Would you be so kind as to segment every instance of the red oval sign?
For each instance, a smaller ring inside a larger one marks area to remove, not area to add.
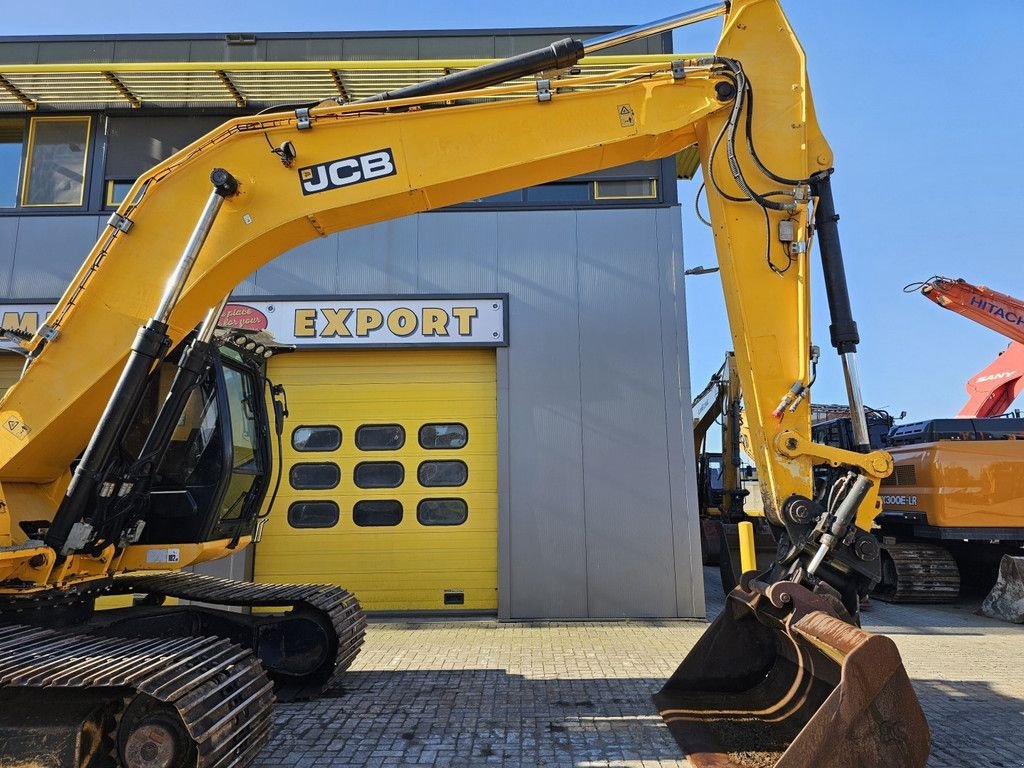
[[[268,321],[264,313],[254,307],[240,304],[227,304],[224,308],[219,321],[220,326],[256,331],[267,329]]]

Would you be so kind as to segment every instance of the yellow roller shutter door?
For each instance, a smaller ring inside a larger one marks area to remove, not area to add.
[[[309,350],[273,358],[269,376],[286,387],[290,413],[284,435],[284,471],[278,498],[255,553],[255,578],[261,582],[307,581],[338,584],[353,591],[369,611],[496,610],[497,600],[497,491],[495,350],[491,349],[421,349],[413,350]]]

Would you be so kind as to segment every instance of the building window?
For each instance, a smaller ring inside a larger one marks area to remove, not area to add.
[[[652,178],[646,179],[629,179],[599,180],[594,182],[594,199],[599,200],[646,199],[657,199],[657,187],[656,180]]]
[[[418,466],[417,477],[420,485],[426,487],[455,487],[464,485],[468,479],[468,467],[464,462],[456,460],[450,461],[424,461]]]
[[[460,525],[466,522],[468,515],[468,505],[463,499],[455,498],[447,498],[445,499],[425,499],[419,502],[417,509],[417,519],[420,524],[431,526],[451,526]]]
[[[402,426],[395,424],[383,424],[381,425],[363,425],[358,428],[355,435],[355,443],[357,448],[364,451],[395,450],[402,448],[405,442],[405,431]]]
[[[396,500],[363,500],[355,503],[353,510],[353,521],[357,526],[364,527],[396,526],[401,522],[403,515],[403,509],[401,503]]]
[[[87,117],[33,117],[30,122],[24,186],[21,205],[28,207],[41,206],[82,206],[84,202],[85,179],[91,119]]]
[[[134,183],[134,180],[109,180],[106,182],[105,195],[105,207],[113,209],[118,207],[126,198]]]
[[[340,467],[336,464],[330,462],[316,463],[296,463],[289,468],[289,482],[292,488],[299,490],[323,490],[335,488],[340,482],[341,476]]]
[[[339,521],[339,506],[333,501],[303,501],[291,504],[287,515],[289,525],[294,528],[329,528],[335,526]]]
[[[421,447],[428,449],[461,449],[468,443],[468,430],[465,425],[458,423],[430,423],[422,426],[419,431],[419,443]]]
[[[293,431],[292,440],[292,445],[295,450],[303,452],[330,451],[336,450],[340,447],[342,439],[342,431],[335,425],[322,425],[320,426],[300,426]]]
[[[525,190],[527,203],[557,203],[564,204],[586,202],[591,200],[591,185],[586,182],[556,182],[530,187]]]
[[[18,193],[24,142],[24,134],[25,120],[18,118],[2,118],[0,122],[0,208],[12,208],[18,205]]]
[[[362,488],[394,488],[400,486],[404,480],[404,466],[398,462],[362,462],[356,466],[353,472],[353,481],[356,486]]]

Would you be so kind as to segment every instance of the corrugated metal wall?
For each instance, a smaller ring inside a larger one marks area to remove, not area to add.
[[[507,618],[663,617],[703,615],[704,607],[693,481],[679,208],[664,208],[579,211],[446,212],[420,215],[354,230],[308,243],[259,270],[237,289],[237,296],[381,293],[508,292],[511,346],[498,352],[499,448],[501,487],[499,547],[499,611]],[[0,291],[6,300],[55,297],[63,289],[103,222],[96,217],[0,219]]]

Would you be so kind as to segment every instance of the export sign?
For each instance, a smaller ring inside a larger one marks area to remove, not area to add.
[[[252,330],[266,330],[279,342],[303,347],[336,346],[385,347],[400,346],[507,346],[507,302],[505,296],[458,296],[404,297],[356,297],[278,301],[240,301],[227,304],[221,317],[221,325]]]
[[[479,296],[418,296],[337,297],[280,301],[234,301],[224,306],[219,325],[255,331],[267,331],[280,343],[308,347],[474,346],[507,346],[507,297],[503,295]],[[0,305],[0,320],[3,326],[34,333],[53,306],[45,305]],[[12,342],[1,342],[0,346],[13,347]]]

